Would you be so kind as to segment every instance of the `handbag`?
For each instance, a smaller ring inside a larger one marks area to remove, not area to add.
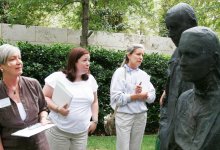
[[[112,112],[104,117],[104,129],[107,135],[116,135],[115,119],[116,112],[117,112],[118,107],[117,105],[113,113]]]
[[[113,113],[112,112],[104,117],[104,129],[107,135],[116,135],[115,119],[115,117],[117,110],[119,106],[116,105],[115,109]],[[126,69],[124,66],[124,77],[126,81]]]

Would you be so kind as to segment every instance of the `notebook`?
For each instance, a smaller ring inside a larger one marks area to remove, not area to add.
[[[61,82],[57,82],[53,92],[52,99],[54,103],[60,107],[62,107],[67,104],[69,105],[67,106],[69,106],[73,96],[72,96],[71,92],[67,89],[65,87]]]

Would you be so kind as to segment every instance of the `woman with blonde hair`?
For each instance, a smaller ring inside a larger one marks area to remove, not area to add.
[[[150,81],[150,76],[144,71],[139,68],[143,60],[144,50],[143,45],[139,44],[132,44],[127,50],[124,61],[121,67],[116,70],[113,75],[111,82],[110,92],[111,100],[111,106],[114,110],[118,106],[115,120],[116,125],[117,145],[117,150],[140,150],[143,137],[147,120],[147,110],[146,102],[150,103],[154,102],[155,98],[155,90],[153,86]]]
[[[11,134],[19,130],[35,124],[39,122],[44,124],[48,123],[47,118],[48,114],[46,110],[47,110],[47,106],[42,90],[41,86],[37,80],[32,78],[21,76],[23,72],[23,63],[21,59],[21,53],[19,48],[8,44],[3,44],[0,48],[0,67],[2,78],[0,81],[0,150],[50,150],[44,132],[34,135],[28,138],[24,137],[12,136]]]

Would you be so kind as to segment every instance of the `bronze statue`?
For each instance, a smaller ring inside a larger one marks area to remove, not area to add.
[[[179,51],[181,55],[180,64],[182,75],[182,79],[185,81],[194,82],[194,88],[183,93],[179,98],[177,103],[176,112],[176,116],[174,120],[175,125],[173,137],[171,143],[176,143],[169,146],[169,150],[175,150],[179,149],[186,150],[215,150],[220,149],[220,81],[220,45],[219,40],[217,36],[211,29],[204,27],[194,27],[183,32],[180,40],[179,47]]]
[[[173,119],[175,115],[175,109],[177,100],[180,95],[185,91],[192,88],[194,84],[186,82],[181,79],[181,75],[179,63],[179,57],[180,59],[178,47],[179,43],[179,42],[182,32],[192,27],[198,26],[197,25],[197,21],[193,8],[189,5],[185,3],[179,3],[168,10],[165,19],[167,28],[169,32],[169,36],[177,47],[174,52],[169,62],[168,75],[167,83],[166,84],[165,91],[162,95],[160,101],[161,106],[160,119],[159,135],[160,143],[160,150],[169,150],[168,147],[169,141],[173,141],[169,138],[173,137],[170,134],[173,129],[174,125],[173,123]]]

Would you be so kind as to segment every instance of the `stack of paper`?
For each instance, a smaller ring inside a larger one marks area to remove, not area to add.
[[[36,134],[41,132],[54,126],[56,125],[54,124],[50,124],[42,125],[41,123],[37,123],[31,126],[18,131],[11,134],[11,135],[15,136],[28,137],[29,137]]]
[[[68,104],[68,107],[72,99],[72,95],[70,91],[67,89],[65,87],[61,82],[57,82],[53,92],[52,99],[55,104],[61,107],[62,107],[67,104]]]

